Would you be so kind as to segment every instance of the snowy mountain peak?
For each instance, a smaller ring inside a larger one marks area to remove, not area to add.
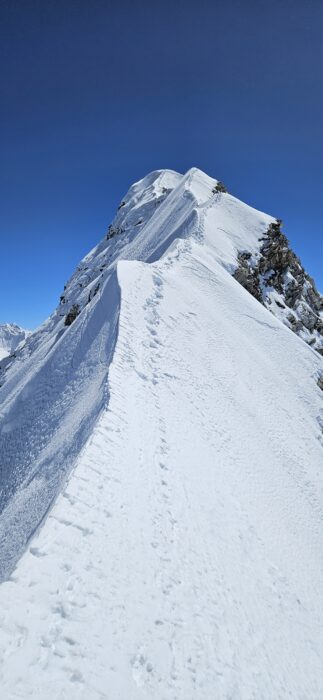
[[[14,558],[28,535],[29,529],[40,521],[90,434],[97,417],[108,402],[109,392],[108,373],[116,343],[122,294],[119,270],[122,261],[140,261],[151,264],[172,254],[185,259],[186,254],[193,255],[194,265],[214,269],[220,267],[231,277],[234,284],[240,283],[277,318],[287,326],[286,332],[293,330],[321,354],[322,350],[322,300],[294,254],[290,250],[276,220],[238,200],[228,192],[221,182],[210,177],[197,168],[192,168],[184,175],[168,170],[157,170],[132,185],[127,193],[120,201],[114,218],[101,242],[84,257],[63,290],[58,307],[42,326],[26,338],[12,356],[3,360],[0,366],[0,397],[1,401],[0,454],[7,480],[6,488],[0,496],[0,509],[6,508],[18,498],[19,509],[30,513],[29,501],[35,499],[34,489],[41,490],[32,520],[22,518],[15,547],[10,546]],[[11,567],[8,553],[0,565],[4,571]],[[244,289],[241,301],[241,314],[247,302]],[[21,445],[17,451],[17,434]]]
[[[58,307],[45,323],[0,364],[0,392],[1,406],[0,429],[0,457],[7,480],[6,488],[0,496],[0,509],[9,508],[17,521],[16,507],[29,517],[22,516],[15,546],[9,541],[13,560],[28,536],[30,527],[34,529],[60,488],[73,463],[89,436],[98,417],[109,400],[109,383],[108,374],[118,334],[122,287],[120,277],[123,261],[140,261],[151,264],[170,256],[184,260],[189,254],[195,267],[224,271],[235,285],[239,282],[257,298],[251,301],[264,306],[288,327],[285,332],[293,330],[320,352],[322,347],[321,320],[321,299],[290,249],[275,219],[241,202],[229,193],[220,181],[215,180],[196,168],[192,168],[184,175],[168,170],[155,171],[132,185],[119,204],[114,218],[101,242],[84,257],[63,290]],[[0,566],[4,573],[10,567],[10,555],[6,552]],[[248,303],[245,290],[241,290],[241,314]],[[33,516],[30,522],[31,500],[33,504]],[[35,503],[35,489],[39,493]]]
[[[0,360],[7,356],[12,354],[25,339],[30,335],[30,331],[23,329],[17,325],[12,323],[8,323],[0,325]]]
[[[101,242],[85,256],[64,288],[56,311],[1,365],[0,384],[0,576],[5,581],[0,588],[0,658],[9,660],[0,667],[1,692],[6,698],[107,698],[202,700],[206,698],[320,699],[322,695],[323,563],[322,533],[323,487],[322,460],[322,299],[288,243],[279,221],[233,198],[223,184],[193,167],[185,176],[168,170],[153,172],[129,188]]]
[[[216,260],[228,270],[237,280],[278,318],[322,355],[323,351],[323,301],[314,284],[291,249],[279,223],[277,228],[277,220],[239,201],[228,192],[221,182],[213,179],[197,168],[192,168],[184,175],[168,170],[156,170],[132,185],[117,207],[117,212],[102,241],[84,257],[62,292],[58,308],[36,333],[32,334],[21,354],[26,356],[33,353],[46,334],[61,333],[88,307],[101,292],[106,280],[116,268],[119,259],[141,259],[150,262],[161,256],[177,237],[203,241]],[[24,332],[19,329],[13,333],[13,337]],[[14,348],[14,340],[7,351],[12,352]],[[10,361],[6,366],[6,374],[10,365]],[[11,336],[9,331],[3,335]]]

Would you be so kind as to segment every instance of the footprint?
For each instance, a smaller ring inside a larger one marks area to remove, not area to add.
[[[42,552],[38,547],[30,547],[30,549],[29,550],[32,555],[38,558],[44,557],[48,555],[47,554],[46,552]]]

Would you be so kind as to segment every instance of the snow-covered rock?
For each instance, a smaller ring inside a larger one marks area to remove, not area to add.
[[[18,347],[26,338],[30,333],[30,331],[27,331],[15,324],[0,324],[0,361],[4,358],[12,354]]]
[[[277,310],[254,298],[235,278],[242,252],[255,266],[261,258],[261,239],[276,220],[215,189],[216,181],[194,168],[183,176],[171,171],[156,171],[129,188],[103,241],[85,257],[63,291],[58,308],[39,330],[31,335],[2,373],[0,395],[0,460],[2,479],[0,530],[2,584],[0,588],[0,685],[4,700],[35,699],[192,700],[224,700],[321,699],[323,686],[323,586],[322,357],[287,326]]]
[[[254,296],[318,352],[323,356],[323,298],[317,290],[314,281],[305,271],[299,259],[292,250],[286,237],[281,229],[281,221],[277,220],[270,224],[264,236],[260,240],[261,245],[251,253],[242,251],[238,254],[238,266],[234,274],[235,278]]]

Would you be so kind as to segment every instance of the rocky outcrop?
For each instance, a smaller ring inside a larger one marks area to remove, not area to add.
[[[251,253],[243,252],[238,253],[238,260],[239,264],[237,269],[234,274],[235,279],[250,293],[254,296],[257,300],[262,302],[262,295],[259,278],[258,270],[252,267],[251,262]]]
[[[64,325],[66,326],[70,326],[74,321],[80,313],[80,308],[78,304],[73,304],[71,308],[67,314],[65,318]]]
[[[238,254],[238,266],[234,273],[234,277],[257,299],[316,350],[319,354],[323,355],[323,298],[319,293],[313,280],[306,272],[299,259],[290,247],[288,239],[281,229],[282,221],[278,219],[269,225],[268,229],[264,235],[259,241],[260,245],[259,250],[253,254],[243,251]]]

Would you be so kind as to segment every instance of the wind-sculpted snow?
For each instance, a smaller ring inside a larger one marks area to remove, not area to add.
[[[252,700],[322,700],[323,592],[322,528],[323,494],[322,449],[322,358],[254,298],[233,277],[241,250],[255,254],[261,238],[274,219],[215,189],[215,181],[194,168],[183,177],[171,171],[154,172],[130,188],[102,242],[85,257],[63,291],[59,308],[12,358],[1,375],[0,462],[2,472],[1,557],[2,577],[8,577],[21,553],[26,550],[15,571],[0,588],[0,676],[1,698],[65,699],[176,700]],[[64,324],[73,307],[78,309],[70,326]]]
[[[93,307],[86,309],[70,330],[57,339],[52,337],[40,345],[29,363],[30,369],[27,375],[23,376],[24,362],[19,370],[21,377],[18,393],[11,394],[1,407],[2,416],[0,437],[1,475],[0,566],[2,577],[8,574],[26,543],[41,521],[90,433],[97,417],[107,400],[107,368],[112,356],[116,336],[119,306],[119,291],[115,272],[106,281],[99,298]]]

